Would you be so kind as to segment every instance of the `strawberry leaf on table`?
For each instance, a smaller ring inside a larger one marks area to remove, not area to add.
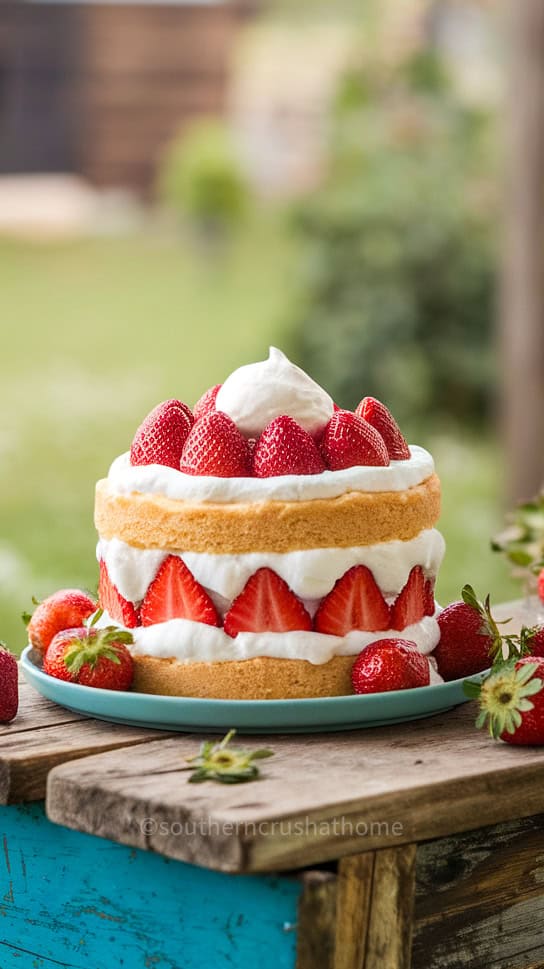
[[[236,732],[232,728],[219,743],[212,741],[204,741],[198,754],[188,759],[188,766],[181,769],[194,771],[189,778],[189,783],[199,783],[209,780],[228,784],[248,782],[257,778],[260,772],[254,761],[267,758],[275,754],[270,748],[261,748],[254,751],[231,747],[230,742]]]

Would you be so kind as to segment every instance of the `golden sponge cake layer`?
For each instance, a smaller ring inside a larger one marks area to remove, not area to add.
[[[422,483],[403,491],[387,492],[350,492],[338,497],[305,501],[273,501],[238,503],[196,503],[168,498],[155,494],[118,494],[111,490],[105,478],[96,485],[95,524],[101,538],[117,538],[137,548],[154,548],[223,554],[240,554],[258,551],[285,552],[304,549],[361,546],[396,540],[408,540],[436,524],[440,514],[440,481],[435,473]]]
[[[133,689],[138,692],[176,696],[224,699],[284,699],[335,696],[352,694],[351,671],[355,656],[336,656],[326,663],[317,665],[304,660],[281,659],[268,657],[261,657],[245,660],[182,663],[174,659],[167,659],[148,656],[134,656],[134,680]]]

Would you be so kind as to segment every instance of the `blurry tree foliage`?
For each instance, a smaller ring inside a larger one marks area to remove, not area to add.
[[[197,231],[222,235],[242,219],[247,209],[249,198],[248,188],[240,168],[227,126],[221,120],[204,118],[197,120],[172,141],[165,152],[159,173],[159,194],[164,204]]]
[[[399,65],[367,58],[346,73],[339,88],[331,120],[328,174],[321,189],[297,204],[294,213],[295,228],[302,243],[301,294],[293,336],[297,360],[326,385],[340,405],[352,407],[367,393],[385,400],[401,420],[414,424],[436,418],[480,424],[490,414],[494,361],[491,335],[496,273],[496,152],[492,111],[464,103],[434,50],[411,51]]]

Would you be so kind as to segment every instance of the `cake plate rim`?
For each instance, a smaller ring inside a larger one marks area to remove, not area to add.
[[[44,697],[76,713],[109,722],[146,728],[179,732],[224,732],[233,728],[240,733],[270,733],[274,734],[330,732],[385,726],[438,715],[469,700],[463,692],[463,684],[467,678],[413,689],[374,694],[295,699],[233,700],[171,696],[106,690],[62,681],[42,672],[35,649],[29,644],[23,651],[20,662],[25,680]],[[477,682],[485,675],[485,671],[468,678]]]

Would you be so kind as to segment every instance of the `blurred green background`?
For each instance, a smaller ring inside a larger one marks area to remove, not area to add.
[[[326,105],[318,176],[283,196],[258,190],[235,154],[228,122],[200,122],[165,152],[154,185],[161,208],[147,208],[128,230],[57,240],[3,238],[0,242],[0,286],[3,314],[0,445],[3,471],[0,486],[0,635],[17,652],[26,640],[20,616],[34,595],[42,597],[62,586],[96,587],[92,489],[117,454],[128,449],[136,426],[158,401],[175,395],[192,405],[203,391],[243,363],[266,357],[269,343],[277,344],[325,385],[340,405],[352,407],[369,392],[388,402],[409,438],[432,450],[443,485],[442,529],[448,547],[436,595],[443,604],[457,597],[465,581],[498,601],[518,593],[505,562],[490,551],[489,539],[502,522],[503,457],[494,430],[495,370],[493,332],[496,268],[498,142],[494,99],[467,94],[432,33],[422,32],[391,54],[387,24],[372,4],[372,16],[358,30]]]

